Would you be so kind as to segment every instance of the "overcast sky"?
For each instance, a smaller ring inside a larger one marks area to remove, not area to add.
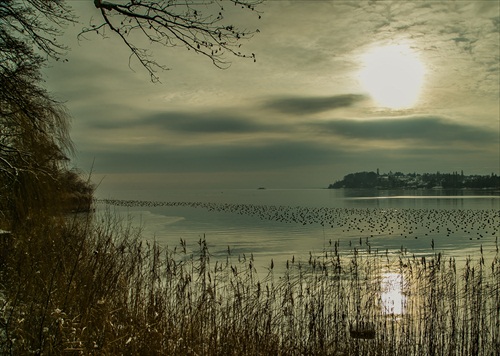
[[[160,188],[202,187],[219,188],[282,188],[325,187],[349,173],[359,171],[450,172],[463,170],[465,174],[499,174],[500,159],[499,46],[500,9],[498,1],[413,1],[409,2],[355,1],[268,1],[260,7],[262,19],[247,11],[244,17],[234,16],[233,24],[261,30],[251,40],[243,42],[242,50],[257,55],[257,61],[227,57],[233,64],[225,71],[214,67],[208,59],[181,48],[152,47],[156,60],[171,69],[158,74],[162,83],[151,83],[147,72],[132,59],[129,67],[129,51],[118,39],[87,35],[87,40],[77,41],[77,32],[99,15],[90,0],[69,1],[81,23],[68,27],[61,41],[71,48],[66,62],[52,62],[46,72],[46,86],[60,100],[65,101],[72,117],[72,137],[76,145],[75,165],[86,171],[93,167],[95,181],[105,177],[100,189],[102,194],[117,187],[124,189],[145,185]]]

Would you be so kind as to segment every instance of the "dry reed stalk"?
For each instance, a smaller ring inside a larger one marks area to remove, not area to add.
[[[360,246],[348,253],[340,251],[338,241],[317,256],[311,254],[308,262],[288,261],[284,274],[276,273],[272,262],[264,278],[258,278],[253,257],[228,255],[225,261],[213,260],[204,237],[192,250],[183,239],[177,249],[161,248],[157,242],[141,240],[140,231],[108,212],[98,219],[51,220],[32,224],[29,231],[19,230],[9,246],[1,246],[10,252],[1,277],[5,292],[2,298],[0,350],[5,354],[41,353],[158,354],[184,355],[189,354],[218,355],[222,354],[341,355],[365,354],[370,355],[454,355],[461,354],[496,355],[500,348],[500,265],[497,253],[490,265],[482,254],[477,261],[469,260],[459,269],[455,260],[438,254],[418,258],[399,253],[381,252]],[[400,298],[388,302],[383,294],[393,292]],[[388,288],[387,275],[393,275],[393,286]]]

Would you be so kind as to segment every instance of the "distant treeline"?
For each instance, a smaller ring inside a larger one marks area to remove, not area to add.
[[[378,170],[375,172],[360,172],[348,174],[341,180],[329,185],[328,189],[351,188],[399,189],[496,189],[500,189],[500,177],[493,173],[490,175],[464,175],[463,171],[459,173],[458,172],[448,173],[422,173],[424,174],[410,173],[392,172],[380,174]]]

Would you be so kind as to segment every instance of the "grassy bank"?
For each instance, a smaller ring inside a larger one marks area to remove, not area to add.
[[[184,240],[176,249],[162,249],[158,244],[141,241],[141,232],[107,212],[101,216],[76,215],[71,218],[39,217],[28,220],[24,226],[1,237],[0,354],[86,354],[113,355],[119,354],[220,355],[359,355],[496,355],[500,353],[500,262],[497,256],[486,261],[480,252],[462,266],[437,254],[428,258],[399,255],[389,255],[354,249],[347,255],[333,243],[322,254],[302,263],[289,259],[284,273],[275,273],[272,264],[257,276],[252,256],[232,256],[229,250],[226,260],[212,261],[205,241],[200,239],[197,254],[188,252]]]

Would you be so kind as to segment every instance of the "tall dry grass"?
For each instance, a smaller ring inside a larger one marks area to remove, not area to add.
[[[213,261],[204,238],[200,240],[194,254],[182,239],[178,247],[169,249],[141,239],[141,232],[108,212],[102,215],[76,215],[71,218],[37,217],[2,239],[0,252],[2,259],[0,305],[0,354],[87,354],[243,355],[496,355],[500,354],[500,264],[498,254],[488,261],[479,250],[477,259],[468,259],[462,267],[454,259],[438,254],[422,257],[377,252],[355,248],[348,253],[340,251],[337,243],[332,244],[317,256],[311,254],[309,261],[287,260],[284,273],[277,273],[271,261],[264,278],[257,275],[252,256],[234,256],[229,249],[226,258]]]

